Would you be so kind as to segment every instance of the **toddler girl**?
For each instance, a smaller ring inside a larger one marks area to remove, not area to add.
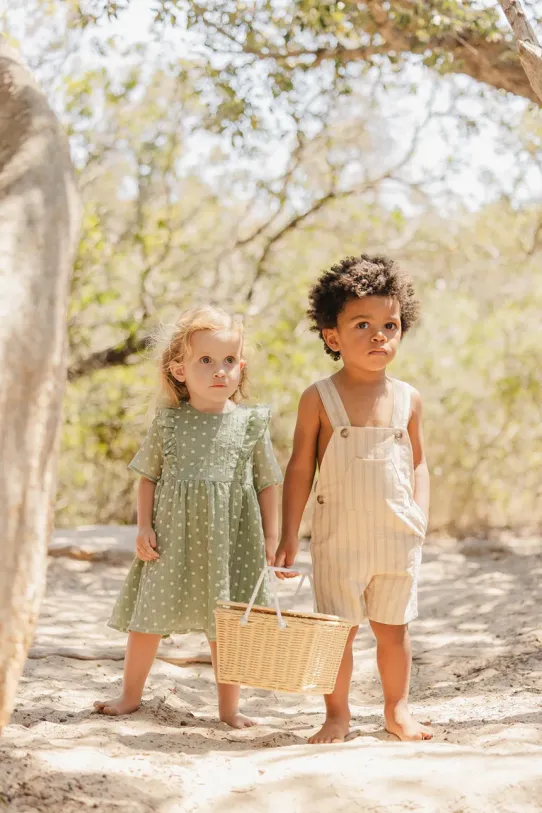
[[[268,428],[270,412],[266,406],[249,407],[241,404],[246,371],[243,355],[243,324],[213,306],[191,309],[182,315],[160,359],[161,402],[145,441],[129,466],[140,475],[137,510],[138,528],[135,559],[113,611],[109,626],[129,633],[125,660],[122,696],[112,701],[95,703],[96,711],[111,715],[132,713],[139,707],[144,686],[162,636],[203,630],[209,639],[213,664],[216,670],[216,650],[214,612],[217,600],[248,601],[263,565],[273,563],[278,535],[277,485],[281,480],[281,473],[273,453]],[[220,719],[236,729],[254,724],[239,712],[239,686],[217,684]],[[256,603],[268,604],[266,591],[263,587]]]

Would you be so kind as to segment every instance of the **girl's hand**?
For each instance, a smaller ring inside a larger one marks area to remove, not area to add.
[[[297,539],[293,540],[281,540],[275,556],[274,567],[292,567],[295,561],[296,556],[298,552],[299,543]],[[276,573],[277,578],[292,578],[300,574],[293,572],[291,573]]]
[[[136,540],[136,554],[139,559],[143,561],[153,561],[159,559],[159,555],[156,550],[157,544],[156,539],[156,535],[152,527],[139,528]]]
[[[265,547],[266,561],[268,566],[272,566],[274,565],[277,548],[277,539],[275,538],[265,539]]]

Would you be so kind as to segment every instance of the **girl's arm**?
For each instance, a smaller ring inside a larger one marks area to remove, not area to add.
[[[420,394],[414,389],[411,400],[412,412],[408,427],[413,453],[414,477],[414,500],[422,510],[427,519],[429,515],[430,491],[430,480],[427,462],[425,456],[424,443],[422,427],[422,420],[423,406]]]
[[[152,524],[154,497],[156,484],[145,477],[141,477],[139,482],[137,502],[138,532],[136,542],[136,554],[138,558],[144,561],[151,561],[160,558],[156,550],[156,536]]]
[[[263,530],[265,542],[266,560],[268,565],[273,565],[275,557],[278,541],[278,489],[274,484],[265,488],[258,493],[258,499],[262,521]]]
[[[294,436],[292,454],[286,470],[283,493],[282,534],[275,561],[276,567],[292,567],[297,554],[299,543],[298,535],[302,517],[313,485],[317,459],[317,444],[320,427],[320,419],[319,415],[320,399],[317,389],[314,385],[303,393],[299,404],[297,421]]]

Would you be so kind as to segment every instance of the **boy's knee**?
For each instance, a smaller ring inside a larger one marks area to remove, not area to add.
[[[371,627],[378,643],[385,644],[400,644],[404,642],[408,635],[408,624],[394,625],[371,621]]]

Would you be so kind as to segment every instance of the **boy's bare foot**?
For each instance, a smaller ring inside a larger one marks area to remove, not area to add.
[[[433,733],[431,729],[419,723],[414,719],[405,705],[398,704],[385,710],[385,718],[386,730],[390,733],[396,736],[402,741],[413,741],[428,740],[433,737]]]
[[[220,720],[235,729],[241,729],[253,727],[257,725],[255,721],[238,712],[232,712],[234,713],[220,715]]]
[[[308,740],[309,744],[342,743],[345,739],[349,732],[349,718],[345,717],[333,717],[329,716],[320,730]]]
[[[93,705],[96,712],[111,716],[117,716],[131,714],[138,710],[140,706],[140,702],[129,701],[122,696],[118,698],[110,701],[96,701]]]

